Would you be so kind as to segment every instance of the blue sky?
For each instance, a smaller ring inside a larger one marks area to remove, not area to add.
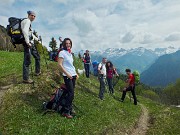
[[[58,44],[59,44],[58,37],[61,36],[64,38],[69,36],[73,42],[73,49],[77,51],[83,49],[95,50],[99,50],[109,48],[124,48],[126,49],[140,47],[150,48],[163,47],[173,46],[180,49],[180,1],[178,0],[50,0],[0,0],[0,25],[6,26],[8,18],[12,16],[22,18],[27,17],[26,10],[32,10],[36,12],[37,16],[35,21],[33,22],[32,27],[42,36],[44,45],[48,46],[49,42],[52,37],[56,38]]]

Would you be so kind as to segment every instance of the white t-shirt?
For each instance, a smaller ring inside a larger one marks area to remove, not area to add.
[[[25,41],[27,44],[31,42],[32,43],[34,43],[34,40],[38,41],[38,39],[33,33],[32,28],[30,31],[31,22],[29,18],[25,19],[21,22],[21,27],[23,35],[24,35]],[[33,38],[30,40],[28,39]]]
[[[60,51],[59,56],[61,58],[63,58],[63,63],[62,64],[66,71],[70,74],[72,75],[70,76],[74,76],[77,75],[75,69],[74,65],[73,64],[73,58],[72,54],[65,50],[61,50],[63,51]],[[63,76],[67,76],[64,74],[63,72]]]
[[[99,62],[98,69],[100,68],[100,69],[103,74],[103,76],[106,76],[106,64],[104,64],[101,62],[100,64]]]

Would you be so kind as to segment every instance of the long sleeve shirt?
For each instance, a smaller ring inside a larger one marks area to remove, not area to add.
[[[21,22],[21,26],[22,32],[24,36],[26,44],[27,43],[28,44],[32,42],[32,44],[34,40],[37,40],[38,42],[38,39],[33,33],[30,27],[31,27],[31,22],[29,18],[26,19],[25,19]]]

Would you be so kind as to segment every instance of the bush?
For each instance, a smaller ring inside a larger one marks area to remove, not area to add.
[[[158,95],[154,92],[151,90],[144,90],[142,94],[143,96],[152,100],[159,101],[160,99]]]
[[[167,104],[171,104],[178,105],[180,104],[180,79],[178,79],[175,84],[172,84],[166,87],[162,92],[162,93],[161,97],[163,102]]]

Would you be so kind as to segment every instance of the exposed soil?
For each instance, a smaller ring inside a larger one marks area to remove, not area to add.
[[[131,135],[145,135],[148,129],[149,123],[149,114],[147,109],[144,105],[140,104],[142,111],[141,115],[137,123],[132,131]]]

